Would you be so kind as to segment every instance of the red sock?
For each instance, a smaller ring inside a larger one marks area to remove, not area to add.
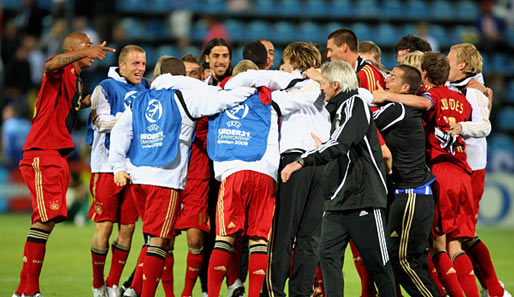
[[[429,273],[437,288],[439,293],[441,296],[445,296],[447,294],[443,286],[439,280],[438,277],[437,271],[432,261],[432,256],[429,252],[428,255],[428,267]]]
[[[154,297],[163,269],[167,253],[165,249],[159,247],[153,246],[149,246],[146,255],[144,259],[143,272],[143,283],[141,297]]]
[[[250,254],[248,267],[249,279],[248,297],[256,297],[260,296],[261,289],[262,289],[265,276],[267,269],[268,264],[267,245],[265,244],[255,244],[249,247]]]
[[[355,266],[360,278],[362,288],[361,297],[374,297],[378,295],[375,288],[374,283],[362,260],[358,251],[352,240],[350,240],[350,247],[353,255],[354,261]]]
[[[144,245],[139,255],[135,273],[132,281],[131,286],[136,292],[139,295],[141,295],[142,289],[144,260],[147,252],[148,246]]]
[[[442,284],[446,290],[449,295],[453,297],[464,297],[463,291],[458,279],[456,271],[447,252],[442,251],[435,254],[432,259],[437,271],[439,280]]]
[[[99,288],[105,285],[104,278],[104,269],[106,257],[107,257],[108,249],[102,250],[101,249],[91,248],[91,254],[93,274],[93,288]]]
[[[321,267],[318,263],[318,265],[316,270],[315,279],[315,287],[316,285],[318,286],[322,289],[321,290],[323,297],[326,297],[326,293],[323,282],[323,277]]]
[[[41,271],[44,259],[46,248],[46,243],[50,232],[43,230],[35,228],[31,228],[27,237],[27,248],[28,252],[27,257],[27,281],[25,291],[25,295],[33,295],[37,292],[40,292],[39,283],[39,278]]]
[[[27,277],[27,262],[28,244],[26,241],[24,248],[23,258],[23,262],[22,269],[20,273],[20,280],[18,288],[15,292],[19,295],[21,296],[24,293],[26,285]]]
[[[209,262],[207,277],[208,284],[207,288],[208,296],[211,297],[219,297],[219,293],[221,285],[225,276],[227,272],[228,266],[229,261],[230,261],[232,245],[226,241],[216,240],[215,243],[214,248],[211,254]]]
[[[166,256],[164,266],[161,277],[161,281],[165,294],[166,297],[174,297],[173,284],[173,268],[174,260],[173,251],[169,250]]]
[[[476,283],[475,276],[473,272],[473,267],[471,262],[469,258],[464,251],[457,254],[453,260],[453,264],[457,273],[458,278],[466,296],[467,297],[479,297],[478,289]]]
[[[190,250],[187,257],[187,264],[185,278],[185,282],[183,291],[181,295],[183,297],[188,297],[192,296],[192,291],[199,274],[203,259],[203,251],[198,254],[193,254]]]
[[[227,268],[227,280],[228,286],[231,286],[236,280],[240,278],[240,267],[241,247],[241,243],[236,239],[231,253],[231,257]]]
[[[130,249],[131,248],[118,244],[117,242],[113,242],[112,247],[112,257],[111,266],[110,270],[109,275],[106,281],[106,286],[111,287],[114,285],[119,286],[119,280],[126,262]]]
[[[487,247],[481,240],[476,237],[476,243],[469,248],[465,250],[467,254],[474,266],[476,275],[483,287],[487,288],[489,292],[489,296],[496,297],[502,297],[504,293],[504,288],[500,284],[497,277],[491,258],[489,251]]]

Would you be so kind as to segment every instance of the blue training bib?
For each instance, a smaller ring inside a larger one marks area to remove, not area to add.
[[[250,161],[256,161],[261,159],[266,151],[271,122],[271,104],[262,104],[258,92],[250,97],[244,102],[217,115],[209,118],[209,126],[207,138],[207,151],[210,158],[215,161],[229,161],[233,160]]]
[[[177,155],[182,119],[180,112],[174,98],[175,90],[147,90],[140,93],[132,102],[132,106],[133,122],[132,123],[134,136],[129,153],[129,157],[132,163],[137,166],[163,166],[171,163]]]

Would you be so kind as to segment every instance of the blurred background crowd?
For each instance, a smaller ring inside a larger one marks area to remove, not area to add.
[[[404,35],[415,34],[430,42],[434,50],[447,54],[451,45],[463,42],[475,43],[484,58],[484,74],[486,85],[494,90],[493,106],[491,117],[493,131],[488,138],[488,178],[489,192],[495,209],[483,208],[482,223],[514,225],[514,212],[510,208],[514,199],[514,84],[514,0],[484,1],[454,0],[203,0],[15,0],[0,0],[0,23],[1,49],[0,72],[0,108],[2,115],[0,166],[0,212],[21,211],[30,210],[31,204],[28,192],[17,169],[24,141],[29,130],[34,105],[44,71],[44,62],[53,55],[62,51],[60,47],[65,36],[70,32],[79,31],[87,33],[94,44],[107,40],[107,45],[120,50],[125,44],[136,44],[145,48],[147,59],[146,77],[150,78],[154,64],[161,55],[170,55],[180,58],[187,54],[199,55],[204,44],[216,36],[230,41],[232,48],[232,65],[242,60],[242,48],[246,42],[259,39],[269,39],[275,46],[275,63],[272,69],[277,69],[283,47],[293,41],[311,41],[324,48],[329,32],[342,27],[349,27],[357,34],[359,41],[372,40],[382,48],[382,63],[388,70],[395,66],[396,60],[393,46]],[[85,130],[89,108],[80,113],[81,125],[73,133],[76,150],[69,156],[72,178],[69,191],[70,218],[80,225],[86,222],[86,213],[89,206],[89,149],[85,143]],[[106,77],[108,67],[117,65],[117,54],[108,54],[105,60],[97,62],[82,75],[86,92],[91,92],[95,85]]]

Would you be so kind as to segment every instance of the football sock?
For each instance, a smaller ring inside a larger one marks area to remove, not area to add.
[[[437,271],[432,261],[432,256],[429,252],[428,254],[428,258],[427,260],[429,273],[436,286],[438,291],[441,296],[445,296],[446,294],[446,292],[443,286],[439,280],[438,277]]]
[[[452,260],[454,266],[460,283],[465,293],[466,297],[479,297],[478,289],[476,283],[475,276],[473,270],[473,266],[469,258],[463,250],[454,256]]]
[[[144,260],[148,249],[148,245],[145,244],[142,249],[139,255],[137,264],[136,268],[132,282],[131,287],[135,290],[138,295],[141,295],[142,289],[143,278],[143,274]]]
[[[93,272],[93,288],[99,288],[105,285],[104,278],[104,269],[106,257],[107,257],[108,249],[98,249],[91,247],[91,253]]]
[[[502,297],[504,293],[504,288],[500,284],[497,277],[491,258],[490,253],[486,245],[477,237],[463,243],[462,246],[468,256],[473,264],[475,271],[476,275],[483,287],[488,288],[489,296],[494,297]]]
[[[207,276],[208,288],[207,290],[209,297],[218,297],[220,289],[223,279],[226,276],[228,264],[231,258],[231,254],[232,246],[229,242],[221,240],[216,240],[210,259],[209,264]]]
[[[27,251],[28,249],[27,258],[27,281],[25,289],[25,295],[33,295],[37,292],[40,292],[39,285],[39,278],[43,263],[46,249],[46,243],[50,234],[50,232],[40,229],[32,227],[29,232],[27,239]]]
[[[258,297],[262,288],[268,264],[267,245],[265,244],[255,244],[250,246],[249,247],[249,265],[248,263],[249,280],[248,297]]]
[[[24,292],[26,286],[27,276],[27,262],[28,256],[27,258],[28,250],[28,243],[26,242],[25,244],[23,256],[23,262],[22,269],[20,273],[20,280],[18,288],[15,292],[19,295],[21,296]]]
[[[161,281],[165,294],[166,297],[174,297],[173,284],[173,266],[174,262],[173,249],[169,249],[165,259],[164,266],[161,277]]]
[[[111,287],[114,285],[118,286],[120,277],[126,262],[130,249],[130,247],[125,246],[121,245],[116,242],[112,242],[112,258],[110,271],[106,281],[106,286]]]
[[[453,297],[464,297],[463,291],[458,279],[456,271],[448,254],[446,251],[439,251],[433,255],[432,259],[433,263],[436,268],[438,274],[438,278],[446,290],[447,294]]]
[[[184,287],[181,297],[185,297],[192,296],[192,292],[202,264],[203,256],[203,249],[189,249],[187,257],[187,262]]]
[[[143,281],[141,297],[154,297],[163,269],[167,253],[165,249],[159,247],[153,246],[149,246],[146,253],[144,260],[143,271]]]

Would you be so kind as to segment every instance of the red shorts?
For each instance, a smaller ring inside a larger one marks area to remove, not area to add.
[[[23,158],[19,164],[20,171],[29,190],[31,195],[33,212],[32,215],[32,224],[38,221],[47,222],[53,219],[57,222],[61,222],[67,220],[67,215],[66,192],[68,187],[70,176],[69,167],[66,158],[61,156],[59,152],[55,150],[31,150],[23,152]]]
[[[91,177],[90,186],[90,191],[93,197],[93,201],[88,214],[88,217],[95,222],[109,221],[124,224],[132,224],[136,222],[138,217],[137,210],[131,197],[128,188],[130,185],[124,187],[118,186],[114,183],[114,175],[111,173],[93,173]]]
[[[255,236],[269,240],[275,206],[275,181],[267,175],[252,171],[245,170],[234,173],[227,177],[222,183],[219,191],[216,215],[216,235],[225,236],[240,232],[241,236]]]
[[[473,199],[471,183],[471,175],[458,166],[452,163],[441,162],[433,165],[432,170],[437,179],[433,184],[434,195],[436,203],[436,209],[433,227],[433,233],[434,237],[446,234],[449,239],[464,237],[467,238],[474,237],[475,233],[475,211],[473,205]]]
[[[183,230],[191,228],[195,228],[200,229],[208,233],[210,229],[210,224],[208,214],[208,203],[209,179],[188,179],[185,188],[181,194],[182,208],[178,217],[175,227],[176,230]]]
[[[475,224],[477,223],[480,203],[484,191],[485,181],[486,171],[487,170],[483,169],[481,170],[477,170],[472,172],[471,179],[472,190],[473,194],[473,198],[475,214],[474,218],[475,220]]]
[[[180,194],[177,190],[151,185],[132,184],[129,188],[130,191],[138,212],[143,222],[143,233],[158,237],[169,239],[179,212],[180,202]]]

